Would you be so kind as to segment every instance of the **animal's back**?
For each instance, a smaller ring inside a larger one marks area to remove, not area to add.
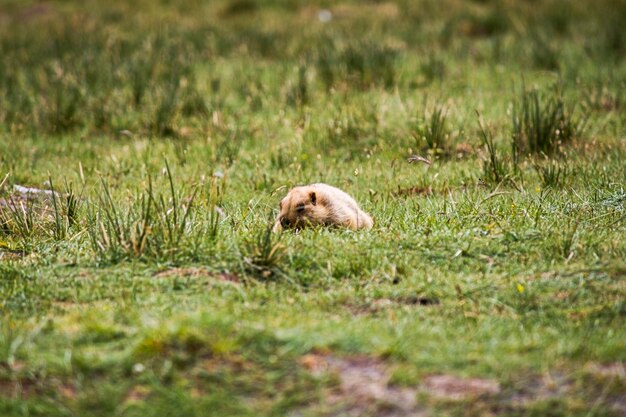
[[[340,189],[330,185],[322,183],[317,183],[309,185],[324,196],[331,215],[337,223],[346,223],[357,229],[362,228],[368,229],[372,227],[373,221],[369,215],[363,211],[355,200],[348,194]]]
[[[323,183],[317,183],[309,185],[319,191],[323,194],[330,198],[335,202],[340,202],[344,204],[353,209],[359,209],[359,207],[355,200],[348,194],[340,189],[330,185]]]

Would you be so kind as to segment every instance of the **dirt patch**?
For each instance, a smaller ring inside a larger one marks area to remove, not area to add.
[[[626,363],[618,362],[613,363],[605,364],[600,364],[592,363],[585,366],[585,369],[591,373],[599,376],[611,378],[626,379]]]
[[[49,395],[57,394],[68,399],[74,399],[77,395],[77,391],[74,385],[55,378],[45,378],[25,377],[14,373],[13,376],[5,377],[0,377],[0,398],[29,398],[34,396]]]
[[[511,394],[506,397],[506,401],[514,407],[525,407],[536,402],[547,401],[557,398],[562,398],[571,395],[571,382],[561,373],[547,373],[542,376],[535,375],[527,377],[519,377],[515,382],[511,390]]]
[[[402,188],[398,186],[397,191],[392,192],[392,195],[399,197],[407,197],[425,195],[432,195],[433,193],[432,187],[429,186],[425,187],[417,186]]]
[[[349,310],[355,314],[369,314],[388,310],[396,308],[403,308],[426,307],[438,306],[440,303],[439,299],[431,297],[411,295],[394,298],[382,298],[369,302],[361,304],[346,305]]]
[[[20,372],[25,369],[26,365],[26,363],[20,360],[13,360],[9,363],[5,363],[1,366],[7,369],[11,372],[19,373]]]
[[[126,396],[124,400],[125,403],[133,403],[145,401],[151,393],[150,389],[146,386],[141,385],[137,385],[130,389]]]
[[[555,294],[555,299],[562,301],[568,300],[570,297],[570,292],[568,291],[560,291]]]
[[[191,267],[187,268],[173,268],[159,272],[154,275],[155,278],[168,278],[175,277],[198,278],[208,278],[220,281],[239,283],[241,280],[237,275],[225,272],[218,273],[210,271],[204,268],[196,267]]]
[[[17,260],[22,258],[27,255],[26,254],[25,252],[12,250],[4,248],[0,248],[0,261],[1,261]]]
[[[74,385],[66,384],[62,384],[57,387],[57,392],[62,396],[67,399],[73,400],[72,399],[77,399],[77,390],[75,386]]]
[[[476,151],[474,149],[470,144],[466,143],[458,143],[455,148],[455,152],[457,159],[460,159],[472,154]]]
[[[495,395],[501,392],[500,384],[496,381],[487,379],[473,378],[463,378],[451,375],[442,374],[440,375],[432,375],[425,378],[422,385],[421,390],[432,397],[449,400],[456,401],[488,395]]]
[[[496,396],[501,393],[501,386],[496,380],[476,378],[466,378],[445,374],[432,375],[425,377],[419,385],[414,387],[398,387],[390,383],[391,367],[380,359],[363,355],[339,357],[326,353],[313,353],[302,357],[298,362],[312,374],[318,377],[327,374],[335,376],[338,381],[338,388],[325,394],[323,398],[326,405],[336,405],[335,414],[360,416],[361,415],[372,415],[388,417],[397,416],[416,416],[429,415],[424,407],[418,404],[417,396],[421,393],[438,400],[451,401],[465,401],[490,396]]]
[[[0,379],[0,397],[11,398],[27,398],[35,394],[39,391],[37,384],[35,382],[28,379]]]
[[[436,298],[432,297],[412,295],[400,297],[395,300],[397,303],[401,303],[405,305],[426,306],[435,306],[440,304],[440,300]]]
[[[416,396],[416,390],[409,388],[392,386],[390,382],[390,374],[385,364],[377,358],[364,356],[339,357],[328,355],[310,354],[301,357],[300,364],[314,375],[319,376],[329,373],[337,376],[339,384],[336,390],[325,396],[325,402],[331,406],[338,406],[341,411],[347,415],[363,415],[366,411],[377,410],[377,415],[386,417],[397,416],[414,416],[418,415]]]
[[[626,362],[600,363],[592,363],[585,364],[584,369],[586,374],[584,379],[587,386],[597,387],[596,395],[591,395],[592,398],[604,398],[602,402],[617,415],[626,416]]]
[[[24,8],[17,13],[17,19],[21,21],[28,21],[43,17],[50,17],[55,11],[48,2],[43,2]]]

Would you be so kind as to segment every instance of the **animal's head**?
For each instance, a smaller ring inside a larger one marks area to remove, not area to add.
[[[274,226],[274,231],[279,231],[285,228],[290,228],[299,229],[308,226],[313,226],[323,224],[327,214],[327,210],[324,203],[312,187],[294,187],[281,201],[279,206],[280,212],[278,217]]]

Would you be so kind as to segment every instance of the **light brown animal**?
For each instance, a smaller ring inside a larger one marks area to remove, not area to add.
[[[363,212],[353,198],[338,188],[322,183],[294,187],[280,202],[280,211],[273,228],[273,232],[279,232],[286,228],[300,229],[311,226],[336,226],[349,228],[354,230],[361,229],[370,229],[373,225],[372,219],[367,213]]]

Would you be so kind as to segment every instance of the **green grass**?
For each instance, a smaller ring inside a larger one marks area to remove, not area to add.
[[[626,117],[623,94],[626,76],[623,2],[398,1],[392,2],[215,1],[121,2],[2,2],[0,13],[0,416],[268,416],[393,415],[620,416],[626,411],[626,329]],[[269,232],[281,198],[292,185],[324,181],[348,191],[376,221],[372,231],[314,229],[276,235]],[[418,404],[409,411],[391,397],[360,396],[347,389],[351,371],[367,382],[366,366],[382,367],[390,378],[385,395],[406,389]],[[457,397],[428,385],[432,374],[460,378],[463,390],[472,377],[498,384],[497,392]],[[318,373],[309,362],[318,355],[340,364]],[[55,194],[20,195],[14,185],[50,190]],[[430,158],[431,165],[407,163],[411,154]],[[320,22],[319,10],[328,8],[331,22]]]

